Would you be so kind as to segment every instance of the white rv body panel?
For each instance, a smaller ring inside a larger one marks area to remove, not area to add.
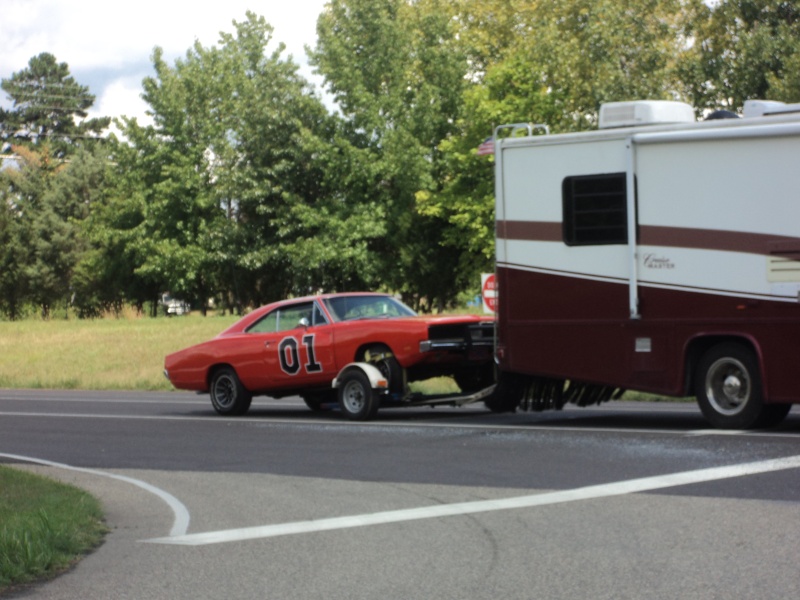
[[[800,136],[770,137],[770,129],[779,130],[785,126],[773,124],[758,125],[758,137],[733,136],[658,143],[637,143],[636,134],[653,135],[652,129],[618,130],[507,140],[503,148],[503,197],[496,207],[498,220],[562,224],[561,202],[540,202],[538,198],[560,198],[564,173],[600,174],[626,171],[626,148],[633,146],[638,197],[638,227],[649,226],[696,230],[699,237],[709,230],[741,233],[744,225],[749,233],[790,237],[797,234],[800,200],[792,204],[792,181],[800,167]],[[678,248],[643,244],[636,248],[641,285],[670,285],[704,293],[741,294],[758,297],[774,296],[776,300],[796,300],[800,289],[800,269],[796,262],[779,277],[770,271],[768,257],[737,252]],[[594,246],[574,247],[548,242],[498,239],[496,261],[528,269],[535,268],[571,273],[577,277],[596,277],[628,280],[631,272],[622,246]],[[708,122],[694,125],[706,127],[704,135],[709,136]],[[742,152],[742,141],[747,143],[747,152]],[[785,196],[786,202],[774,201]]]
[[[528,241],[512,240],[507,243],[507,258],[506,263],[520,269],[539,269],[582,278],[596,278],[613,280],[621,284],[627,284],[627,272],[626,253],[624,247],[605,246],[596,248],[592,251],[566,247],[563,243]],[[530,260],[531,255],[540,258],[534,261]]]
[[[788,403],[800,403],[800,391],[795,380],[800,357],[800,113],[781,112],[770,116],[599,130],[590,132],[496,139],[495,143],[499,369],[530,385],[523,397],[530,406],[559,406],[565,402],[591,403],[608,399],[610,386],[683,396],[704,389],[703,374],[719,353],[735,355],[724,365],[747,365],[747,379],[733,368],[718,379],[718,387],[758,396],[741,417],[736,406],[715,413],[701,402],[705,415],[716,424],[750,426],[779,418]],[[591,386],[559,391],[559,381]],[[761,408],[781,404],[780,410]]]
[[[662,226],[691,227],[741,231],[745,222],[749,231],[768,234],[797,235],[797,224],[787,219],[798,216],[789,200],[795,190],[791,190],[792,174],[800,169],[798,138],[762,138],[747,140],[747,151],[743,152],[742,141],[727,140],[637,145],[636,158],[639,196],[644,199],[639,205],[639,224],[657,224]],[[785,197],[786,202],[775,201]]]

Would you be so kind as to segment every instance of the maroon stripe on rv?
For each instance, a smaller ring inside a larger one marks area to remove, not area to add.
[[[518,221],[497,221],[496,228],[498,237],[502,239],[529,241],[563,241],[562,222]]]
[[[727,231],[693,228],[686,228],[639,225],[639,244],[647,245],[739,252],[780,256],[800,261],[800,238],[747,232]],[[498,221],[496,225],[498,238],[509,240],[563,242],[562,226],[561,222],[520,221]]]
[[[739,252],[766,255],[775,255],[796,258],[800,253],[800,238],[746,232],[640,225],[639,230],[640,244],[662,246]]]

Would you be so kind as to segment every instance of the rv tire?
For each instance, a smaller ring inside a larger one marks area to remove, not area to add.
[[[514,374],[504,373],[498,373],[498,383],[493,393],[484,402],[485,406],[491,411],[495,413],[516,412],[517,407],[520,405],[525,388],[525,381],[523,377]]]
[[[725,342],[712,347],[702,356],[698,364],[695,381],[695,392],[700,409],[706,418],[714,427],[729,429],[743,429],[777,424],[789,411],[782,405],[765,405],[764,401],[762,381],[756,355],[747,345],[734,342]]]

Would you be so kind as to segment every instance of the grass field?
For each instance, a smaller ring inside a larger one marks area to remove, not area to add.
[[[166,354],[213,337],[235,321],[236,316],[192,316],[170,318],[111,318],[92,320],[69,320],[0,322],[0,388],[90,389],[141,390],[168,390],[173,388],[163,376],[163,361]]]

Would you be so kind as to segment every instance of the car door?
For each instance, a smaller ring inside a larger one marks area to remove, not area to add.
[[[315,301],[305,301],[284,305],[267,314],[248,329],[248,333],[259,337],[261,345],[264,381],[259,387],[263,389],[275,389],[315,387],[329,383],[336,376],[336,366],[332,349],[332,334],[330,326],[324,314]]]

